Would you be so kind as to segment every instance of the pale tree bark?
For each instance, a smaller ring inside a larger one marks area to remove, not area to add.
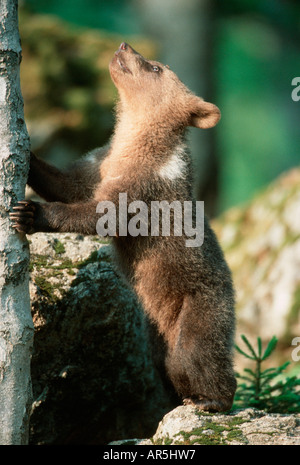
[[[21,50],[18,27],[18,5],[17,0],[0,0],[0,7],[0,445],[7,445],[27,444],[28,434],[29,412],[31,404],[31,392],[30,361],[33,342],[33,326],[30,309],[28,271],[29,253],[27,240],[14,231],[9,220],[9,212],[18,200],[24,199],[25,187],[28,169],[29,147],[29,139],[24,120],[23,103],[20,87],[19,70],[21,58]]]

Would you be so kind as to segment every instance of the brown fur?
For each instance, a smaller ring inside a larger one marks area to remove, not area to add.
[[[152,200],[181,201],[192,200],[192,169],[190,157],[185,149],[184,133],[187,125],[206,129],[215,125],[221,116],[218,108],[191,93],[170,69],[157,62],[146,60],[129,46],[123,42],[110,64],[110,73],[120,95],[115,132],[110,144],[102,149],[97,149],[73,166],[70,171],[63,173],[39,160],[32,153],[29,180],[29,184],[51,203],[23,202],[16,206],[11,216],[18,231],[28,233],[43,231],[77,232],[87,234],[94,234],[97,220],[96,205],[103,200],[109,200],[118,206],[119,193],[127,193],[128,201],[143,200],[148,206]],[[206,410],[225,410],[231,407],[236,385],[232,364],[232,348],[234,329],[234,296],[230,273],[215,236],[206,218],[204,244],[200,247],[185,247],[186,236],[132,237],[114,237],[113,242],[117,259],[121,268],[138,295],[146,312],[161,336],[166,348],[163,358],[166,372],[177,392],[187,403],[192,402]]]

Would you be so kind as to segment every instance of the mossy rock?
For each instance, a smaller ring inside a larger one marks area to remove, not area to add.
[[[35,326],[34,349],[32,359],[32,380],[34,400],[31,418],[31,444],[104,444],[111,440],[129,435],[141,436],[153,434],[160,418],[173,406],[153,363],[147,330],[148,323],[135,296],[119,274],[113,262],[109,244],[74,234],[48,234],[40,233],[31,237],[30,289],[33,321]]]
[[[233,411],[229,413],[217,413],[208,415],[192,406],[180,406],[167,414],[161,421],[155,434],[152,439],[152,444],[157,445],[254,445],[281,444],[288,444],[293,445],[300,444],[299,436],[300,418],[299,414],[288,415],[278,414],[268,414],[253,408],[249,409]]]

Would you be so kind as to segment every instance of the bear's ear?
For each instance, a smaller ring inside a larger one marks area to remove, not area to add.
[[[190,120],[190,125],[199,128],[205,129],[213,127],[217,124],[221,117],[221,113],[218,107],[211,103],[205,101],[198,97],[193,100],[191,107]]]

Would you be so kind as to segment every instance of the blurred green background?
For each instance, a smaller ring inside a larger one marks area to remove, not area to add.
[[[206,202],[206,209],[212,216],[249,200],[282,172],[300,164],[300,103],[292,100],[292,79],[300,74],[300,2],[296,0],[100,0],[23,0],[20,4],[20,30],[23,52],[21,71],[21,82],[25,105],[25,115],[33,151],[56,165],[63,166],[83,153],[108,141],[113,129],[114,119],[113,108],[117,95],[108,73],[108,64],[115,50],[123,39],[148,58],[155,58],[169,65],[193,92],[218,105],[222,113],[222,119],[216,128],[206,131],[190,130],[191,149],[195,162],[196,196]]]

